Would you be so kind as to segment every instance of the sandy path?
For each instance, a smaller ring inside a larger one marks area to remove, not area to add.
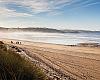
[[[50,65],[55,66],[53,67],[58,68],[64,71],[65,74],[66,72],[66,74],[71,76],[77,79],[78,80],[100,80],[100,48],[96,48],[82,47],[73,47],[61,45],[47,44],[43,43],[39,43],[25,42],[23,40],[22,45],[18,45],[14,44],[19,47],[27,49],[31,54],[29,55],[33,56],[34,54],[38,56],[43,60]],[[9,40],[5,40],[6,43],[9,43]]]

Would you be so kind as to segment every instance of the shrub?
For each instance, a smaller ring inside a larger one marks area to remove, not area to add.
[[[18,54],[10,50],[5,51],[3,46],[1,49],[0,47],[0,80],[46,80],[46,76],[45,75],[41,70],[41,69],[37,67],[33,64],[23,58]]]

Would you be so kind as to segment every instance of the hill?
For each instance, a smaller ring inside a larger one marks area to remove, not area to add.
[[[96,31],[82,30],[73,30],[67,29],[61,30],[49,28],[6,28],[0,27],[0,31],[2,32],[6,31],[7,32],[16,32],[14,31],[23,32],[41,32],[54,33],[86,33],[93,32],[91,33],[96,32],[100,32],[100,31]]]

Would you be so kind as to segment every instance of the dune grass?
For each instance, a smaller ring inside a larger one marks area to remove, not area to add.
[[[6,45],[1,42],[0,43],[0,80],[47,80],[47,79],[44,73],[37,67],[33,64],[28,61],[27,61],[18,54],[17,53],[10,50],[7,50],[7,49]]]

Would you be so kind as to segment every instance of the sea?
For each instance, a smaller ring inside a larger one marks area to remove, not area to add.
[[[15,39],[29,41],[36,42],[51,43],[55,44],[70,45],[75,45],[79,43],[86,43],[84,42],[89,43],[87,42],[91,43],[89,42],[94,43],[99,43],[100,45],[100,32],[87,32],[73,33],[54,33],[40,32],[0,32],[0,36],[1,40],[3,38],[11,39]]]

